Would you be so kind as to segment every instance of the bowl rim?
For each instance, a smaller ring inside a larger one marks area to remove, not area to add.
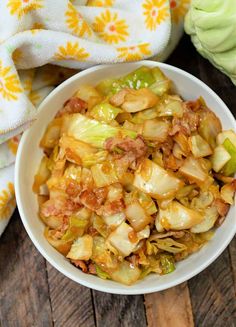
[[[17,153],[15,167],[15,175],[14,179],[16,200],[21,220],[32,242],[43,257],[55,268],[64,275],[79,284],[95,290],[113,294],[130,295],[146,294],[164,290],[180,284],[195,276],[205,269],[214,261],[218,258],[232,240],[236,232],[236,224],[228,233],[228,237],[221,242],[217,251],[209,259],[204,261],[201,265],[183,276],[178,277],[173,280],[168,282],[164,285],[142,286],[142,288],[130,289],[128,285],[126,288],[110,290],[109,287],[100,286],[99,283],[92,283],[85,280],[78,276],[77,276],[63,268],[57,262],[57,260],[48,255],[38,240],[33,234],[27,220],[24,210],[24,206],[21,199],[19,178],[21,154],[30,130],[31,126],[23,135],[20,142]],[[120,65],[125,65],[136,64],[141,66],[146,64],[162,68],[166,68],[172,71],[180,74],[192,80],[204,88],[210,95],[215,97],[220,106],[224,108],[224,114],[227,114],[228,118],[233,122],[234,128],[236,131],[236,122],[232,113],[223,101],[209,86],[193,75],[177,67],[164,63],[157,62],[149,60],[143,60],[138,62],[126,63],[97,65],[79,72],[66,80],[54,89],[41,103],[38,108],[38,112],[57,94],[68,84],[84,76],[99,70]]]

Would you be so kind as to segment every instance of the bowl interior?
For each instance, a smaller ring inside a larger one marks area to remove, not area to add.
[[[177,92],[186,100],[195,99],[200,96],[204,98],[207,104],[217,115],[221,120],[224,129],[236,129],[235,119],[222,101],[212,90],[199,80],[187,73],[174,67],[165,64],[149,61],[135,63],[111,65],[96,66],[77,74],[60,85],[46,98],[40,106],[37,120],[32,124],[31,128],[24,133],[17,153],[15,182],[17,202],[20,214],[24,225],[30,237],[37,248],[46,259],[56,268],[66,276],[79,283],[97,290],[113,293],[122,294],[142,294],[162,290],[176,285],[192,277],[201,271],[219,256],[233,237],[236,231],[235,216],[236,211],[235,207],[231,207],[226,219],[222,226],[217,230],[212,240],[198,252],[181,262],[177,263],[177,268],[173,273],[164,276],[160,276],[153,274],[140,281],[134,285],[128,287],[112,281],[102,280],[95,276],[85,274],[71,264],[47,242],[43,235],[44,227],[37,214],[38,206],[36,197],[32,191],[33,179],[39,165],[43,153],[39,147],[39,143],[47,125],[53,118],[56,113],[67,99],[73,95],[80,85],[85,84],[95,85],[101,80],[105,78],[121,76],[143,65],[152,67],[159,66],[164,72],[174,83]]]

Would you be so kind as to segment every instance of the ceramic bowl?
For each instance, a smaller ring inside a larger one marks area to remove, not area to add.
[[[234,118],[227,107],[223,102],[208,86],[198,79],[190,74],[180,69],[166,64],[149,61],[141,61],[143,62],[109,65],[102,65],[90,68],[79,73],[70,78],[54,89],[46,99],[40,105],[37,119],[32,125],[24,134],[21,140],[17,154],[15,176],[15,186],[17,203],[21,218],[27,232],[37,249],[50,263],[54,267],[66,276],[74,281],[90,288],[105,292],[120,294],[141,294],[159,291],[172,287],[185,281],[196,275],[208,266],[220,255],[230,242],[236,231],[236,225],[235,221],[236,211],[236,207],[231,207],[226,219],[222,226],[217,230],[213,238],[198,252],[178,263],[176,269],[173,273],[162,276],[151,274],[144,279],[131,286],[126,286],[110,280],[103,280],[95,276],[84,273],[74,266],[62,255],[58,252],[48,243],[43,234],[44,229],[44,225],[38,217],[38,205],[36,196],[32,191],[33,180],[43,154],[39,147],[39,143],[44,133],[46,127],[53,118],[56,113],[63,105],[65,101],[73,95],[80,85],[85,84],[95,85],[104,78],[112,78],[124,75],[134,70],[143,65],[151,67],[160,67],[167,76],[174,82],[177,91],[185,100],[195,99],[202,95],[207,104],[216,114],[220,119],[224,129],[232,129],[236,130],[236,124]]]

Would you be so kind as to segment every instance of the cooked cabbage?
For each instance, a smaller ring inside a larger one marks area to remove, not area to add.
[[[203,215],[195,210],[193,210],[184,206],[178,202],[173,200],[165,210],[161,209],[159,211],[156,220],[156,229],[160,232],[164,231],[163,230],[163,229],[168,230],[178,230],[189,229],[203,221],[204,217]],[[160,224],[161,228],[159,226]]]
[[[175,94],[170,81],[159,68],[142,67],[122,77],[101,81],[98,86],[81,85],[78,90],[65,104],[47,128],[40,144],[44,155],[34,181],[33,189],[38,200],[40,218],[45,225],[45,237],[50,244],[73,264],[84,272],[127,285],[131,285],[151,273],[162,275],[170,273],[175,269],[175,262],[182,260],[198,250],[210,240],[216,228],[220,226],[234,200],[236,181],[233,176],[236,171],[236,135],[233,130],[222,131],[220,122],[201,97],[196,100],[185,102],[180,95]]]
[[[72,245],[70,250],[68,254],[67,253],[67,258],[75,260],[89,260],[92,255],[93,242],[93,238],[89,235],[85,235],[81,237],[78,237]]]
[[[95,147],[99,148],[103,148],[105,140],[108,138],[118,136],[118,135],[127,136],[134,138],[136,137],[136,132],[123,129],[111,126],[86,117],[80,114],[74,114],[68,116],[64,118],[64,122],[63,131],[65,133],[69,136],[73,137],[78,140],[85,142]]]
[[[182,182],[177,178],[168,173],[167,171],[150,160],[146,158],[140,165],[138,169],[135,173],[135,176],[133,184],[135,187],[157,199],[162,199],[171,197],[176,194],[176,193],[180,188],[182,186]]]

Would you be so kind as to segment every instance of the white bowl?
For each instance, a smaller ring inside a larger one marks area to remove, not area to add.
[[[17,203],[21,218],[26,230],[34,244],[39,251],[55,268],[68,277],[76,282],[88,287],[101,291],[119,294],[141,294],[164,290],[181,283],[189,279],[199,273],[214,261],[228,245],[236,232],[235,215],[236,211],[236,207],[231,207],[226,219],[222,226],[217,230],[212,240],[198,252],[192,255],[178,264],[176,270],[171,274],[160,276],[153,274],[138,282],[132,286],[125,286],[116,282],[101,279],[95,276],[83,273],[75,267],[63,256],[58,252],[48,243],[43,234],[45,226],[37,216],[38,206],[36,197],[32,190],[33,179],[40,162],[42,155],[42,151],[38,146],[47,125],[51,121],[58,110],[62,107],[64,102],[73,95],[80,85],[85,84],[96,84],[101,80],[105,78],[121,76],[143,65],[151,67],[160,67],[163,71],[175,84],[178,93],[186,100],[195,99],[200,96],[204,98],[207,104],[216,114],[221,120],[224,129],[236,129],[235,119],[221,99],[206,85],[197,78],[182,70],[166,64],[149,61],[141,61],[143,62],[111,65],[102,65],[90,68],[73,76],[57,87],[42,103],[39,108],[38,118],[24,134],[21,140],[17,154],[15,176],[15,186]]]

